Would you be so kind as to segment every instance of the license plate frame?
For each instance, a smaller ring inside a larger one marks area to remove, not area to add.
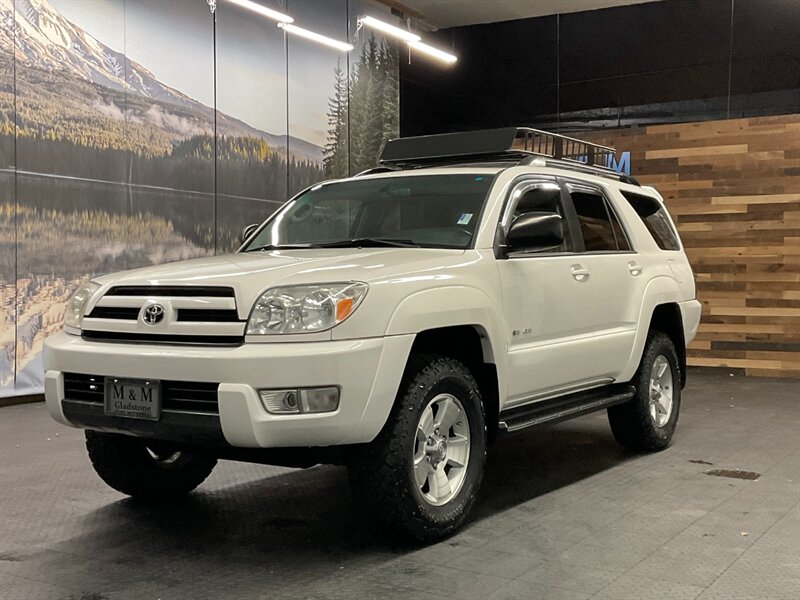
[[[104,381],[104,414],[108,416],[130,419],[156,421],[160,420],[161,414],[161,382],[157,380],[151,380],[113,377],[106,377]]]

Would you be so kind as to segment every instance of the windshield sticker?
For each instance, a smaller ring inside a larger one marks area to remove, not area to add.
[[[458,225],[468,225],[472,219],[473,213],[462,213],[459,218],[457,222]]]

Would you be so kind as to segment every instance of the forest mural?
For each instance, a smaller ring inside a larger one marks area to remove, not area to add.
[[[339,39],[355,39],[356,49],[347,56],[304,40],[290,39],[271,22],[221,0],[213,16],[205,0],[0,0],[0,397],[42,391],[41,349],[46,336],[60,329],[64,303],[79,281],[108,272],[235,250],[242,226],[264,219],[294,193],[324,178],[345,176],[375,165],[384,142],[398,132],[398,50],[389,40],[355,31],[357,17],[368,12],[380,17],[380,8],[354,0],[258,0],[265,5],[288,12],[309,28]]]

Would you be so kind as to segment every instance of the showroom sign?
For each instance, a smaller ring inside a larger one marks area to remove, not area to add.
[[[626,175],[630,175],[630,151],[625,151],[620,154],[619,162],[614,155],[608,155],[606,162],[607,162],[606,166],[615,171]]]
[[[630,175],[630,151],[625,151],[620,154],[619,162],[614,154],[609,154],[605,156],[605,167],[625,175]],[[582,155],[573,160],[587,164],[590,162],[587,155]]]

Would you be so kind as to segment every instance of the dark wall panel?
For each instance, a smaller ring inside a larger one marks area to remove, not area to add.
[[[540,18],[452,29],[429,36],[433,44],[453,51],[459,58],[457,65],[449,66],[421,55],[401,55],[401,132],[410,135],[440,130],[476,129],[490,122],[492,126],[516,124],[532,115],[556,114],[557,110],[557,17]]]
[[[660,103],[725,95],[727,91],[729,48],[730,0],[705,0],[701,2],[657,2],[604,10],[560,15],[559,54],[561,90],[560,111],[567,112],[599,107],[612,107]]]
[[[789,108],[783,112],[800,112],[800,2],[793,0],[736,0],[734,6],[731,93],[731,116],[743,117],[760,114],[762,105],[775,105]]]
[[[421,61],[401,61],[401,132],[408,135],[519,124],[567,130],[726,118],[736,116],[792,113],[800,110],[800,4],[794,0],[667,0],[601,10],[449,29],[436,33],[437,44],[454,49],[460,60],[452,69]]]

